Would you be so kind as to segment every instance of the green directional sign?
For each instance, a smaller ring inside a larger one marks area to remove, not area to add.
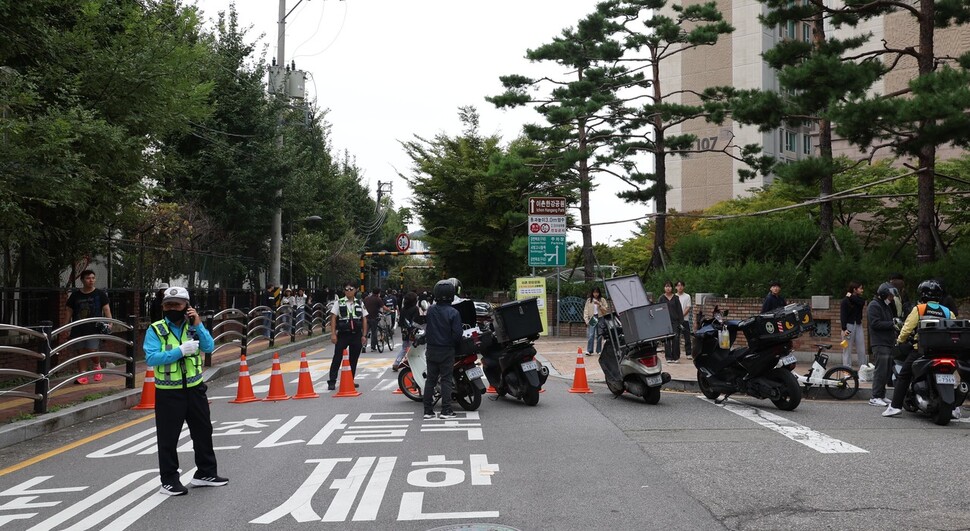
[[[566,265],[566,235],[537,235],[529,234],[529,261],[528,265],[534,267],[561,267]]]

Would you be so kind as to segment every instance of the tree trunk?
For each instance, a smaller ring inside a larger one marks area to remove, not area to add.
[[[820,218],[819,223],[821,242],[823,249],[830,244],[834,221],[834,208],[831,202],[826,201],[820,204]],[[830,162],[833,158],[832,141],[832,125],[830,120],[823,119],[819,121],[819,135],[818,139],[819,157]],[[813,17],[813,43],[816,50],[820,50],[824,44],[826,39],[823,13],[820,9]],[[821,177],[819,184],[819,192],[821,199],[833,194],[833,182],[832,165]]]
[[[583,156],[579,161],[580,211],[580,216],[582,236],[582,250],[584,269],[584,279],[586,283],[593,282],[595,277],[595,266],[593,252],[593,246],[590,223],[590,194],[591,182],[587,157]],[[584,116],[577,119],[578,149],[585,154],[587,147],[587,133],[586,128],[587,122]],[[583,71],[581,68],[578,73],[579,79],[583,80]]]
[[[929,263],[935,261],[935,244],[932,232],[932,226],[935,221],[935,196],[934,181],[936,146],[928,144],[920,147],[917,159],[919,168],[918,173],[917,259],[919,263]],[[920,26],[918,67],[920,76],[930,74],[935,70],[934,32],[935,2],[922,1],[920,5],[919,28]],[[925,128],[925,123],[921,123],[918,129],[918,138]]]
[[[667,190],[665,157],[666,157],[664,137],[663,119],[658,113],[653,119],[655,139],[654,144],[655,163],[656,207],[656,215],[654,239],[649,270],[660,270],[665,268],[664,260],[666,233],[666,213],[667,207],[666,198]],[[658,102],[663,101],[660,82],[659,62],[654,54],[652,70],[653,80],[653,101]]]

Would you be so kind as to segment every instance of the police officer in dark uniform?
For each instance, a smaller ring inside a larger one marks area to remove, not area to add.
[[[188,491],[180,482],[177,446],[183,423],[188,424],[194,450],[197,470],[190,484],[197,487],[216,487],[226,485],[229,479],[218,476],[212,438],[212,427],[200,353],[214,351],[214,341],[195,309],[189,306],[189,294],[185,288],[174,287],[166,290],[162,303],[164,318],[153,323],[146,333],[143,345],[147,364],[154,367],[156,395],[155,415],[159,468],[162,485],[159,493],[171,496],[185,495]]]
[[[355,376],[358,361],[362,347],[362,337],[366,337],[367,329],[367,311],[364,306],[356,297],[356,287],[350,282],[344,284],[344,295],[333,305],[330,318],[331,334],[331,341],[335,346],[328,381],[328,390],[334,390],[342,359],[344,349],[349,349],[349,355],[352,372]]]

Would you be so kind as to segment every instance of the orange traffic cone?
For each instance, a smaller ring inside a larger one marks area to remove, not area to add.
[[[140,403],[131,409],[139,410],[154,409],[155,407],[155,392],[154,373],[152,367],[148,367],[144,380]]]
[[[292,397],[295,399],[306,399],[319,397],[319,395],[314,392],[307,359],[305,351],[301,352],[301,360],[297,394]]]
[[[279,357],[279,353],[278,352],[273,355],[273,363],[270,381],[270,387],[267,397],[262,400],[266,401],[280,401],[290,399],[290,396],[287,395],[285,391]]]
[[[576,368],[575,370],[573,387],[568,390],[571,393],[590,394],[594,392],[589,388],[587,378],[584,361],[583,349],[580,347],[577,354]]]
[[[243,353],[240,360],[240,371],[237,388],[237,396],[235,400],[228,401],[231,403],[246,403],[259,400],[255,397],[245,355]]]
[[[356,390],[349,358],[349,350],[345,348],[343,358],[340,369],[340,383],[338,391],[333,397],[356,397],[362,394]]]

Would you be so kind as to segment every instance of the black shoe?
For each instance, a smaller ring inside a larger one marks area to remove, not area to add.
[[[178,482],[172,484],[163,484],[160,489],[158,493],[169,496],[179,496],[188,494],[188,489],[182,485]]]
[[[359,384],[355,383],[354,382],[354,387],[357,388],[359,388]]]
[[[211,476],[207,477],[195,477],[190,481],[190,485],[197,487],[219,487],[225,485],[230,481],[226,478],[215,476]]]
[[[443,411],[439,414],[438,418],[443,419],[452,419],[457,418],[457,416],[454,412],[450,411]]]
[[[335,382],[328,382],[327,385],[327,389],[328,391],[332,391],[335,390]]]
[[[425,412],[423,416],[424,421],[425,420],[429,420],[437,418],[435,414],[432,410],[431,412]]]

